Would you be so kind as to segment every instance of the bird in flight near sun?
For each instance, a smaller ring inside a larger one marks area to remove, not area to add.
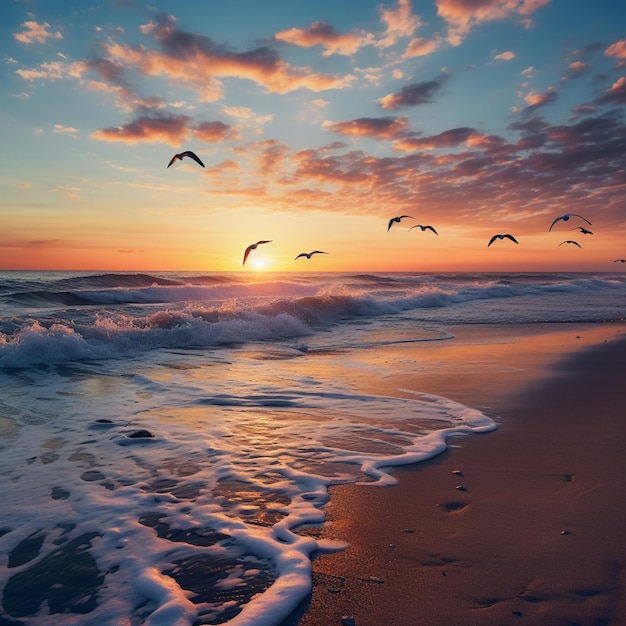
[[[246,249],[244,253],[243,260],[243,265],[245,266],[246,261],[251,251],[257,248],[257,246],[261,244],[269,243],[273,240],[260,240],[255,243],[249,245]]]
[[[562,242],[558,245],[560,246],[564,244],[572,244],[577,246],[580,248],[582,248],[582,246],[577,242],[573,240],[566,240]]]
[[[411,230],[415,228],[420,228],[422,232],[426,231],[427,229],[432,231],[434,234],[438,235],[438,234],[434,227],[430,225],[423,225],[419,224],[409,228],[409,230]]]
[[[167,167],[169,168],[176,160],[181,160],[185,157],[191,158],[204,168],[205,166],[201,159],[193,152],[189,150],[182,152],[174,155],[170,161]]]

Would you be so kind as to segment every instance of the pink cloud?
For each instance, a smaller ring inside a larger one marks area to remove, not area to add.
[[[22,25],[23,31],[19,33],[14,33],[13,37],[18,41],[25,44],[40,43],[45,43],[49,38],[58,39],[62,39],[63,35],[59,31],[53,32],[50,31],[51,25],[46,22],[41,23],[41,24],[34,21],[25,21]]]
[[[427,137],[406,137],[394,142],[394,149],[405,151],[432,150],[446,148],[453,148],[464,144],[478,146],[483,135],[470,128],[462,127],[448,130],[438,134]]]

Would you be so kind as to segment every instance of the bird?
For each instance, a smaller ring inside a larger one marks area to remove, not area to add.
[[[389,220],[387,232],[390,229],[394,222],[399,223],[404,218],[416,219],[414,217],[407,215],[402,215],[400,216],[394,217]]]
[[[258,245],[268,243],[272,241],[273,240],[260,240],[255,243],[249,245],[246,249],[244,253],[243,260],[243,265],[245,266],[246,261],[251,251],[257,248]]]
[[[551,231],[552,227],[560,220],[567,221],[572,217],[578,217],[582,219],[590,225],[591,225],[591,222],[582,216],[577,214],[569,213],[567,213],[554,219],[548,231]]]
[[[423,225],[419,224],[409,228],[409,230],[410,230],[414,228],[420,228],[422,232],[426,231],[428,229],[430,230],[437,235],[439,235],[438,234],[434,227],[429,225]]]
[[[612,262],[617,262],[626,263],[626,259],[617,259]]]
[[[518,242],[512,235],[508,234],[497,234],[492,237],[487,245],[488,248],[496,239],[502,239],[507,238],[514,242],[516,244],[518,244]]]
[[[182,161],[183,157],[188,157],[194,160],[203,167],[205,167],[204,163],[201,160],[194,152],[188,150],[174,155],[170,161],[167,167],[169,168],[177,159]]]
[[[583,227],[579,226],[572,229],[570,230],[578,230],[583,234],[593,234],[593,232]]]
[[[579,248],[583,248],[582,247],[578,242],[571,240],[566,240],[562,242],[558,245],[560,246],[564,244],[573,244],[579,247]]]
[[[314,250],[313,252],[307,253],[304,252],[297,255],[294,259],[295,260],[296,260],[301,257],[305,257],[309,259],[315,254],[329,254],[326,252],[318,250]]]

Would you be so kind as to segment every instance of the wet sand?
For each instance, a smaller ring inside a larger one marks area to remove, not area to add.
[[[315,558],[313,595],[286,624],[304,626],[329,626],[353,623],[357,626],[474,625],[626,625],[626,473],[623,468],[626,445],[626,334],[623,325],[592,326],[562,325],[558,329],[535,327],[496,330],[467,329],[446,345],[406,347],[375,359],[395,359],[393,373],[378,384],[388,389],[409,388],[444,396],[482,410],[498,421],[497,431],[449,440],[449,450],[429,461],[393,471],[399,482],[394,486],[344,485],[333,487],[321,536],[348,541],[350,547],[344,551]]]

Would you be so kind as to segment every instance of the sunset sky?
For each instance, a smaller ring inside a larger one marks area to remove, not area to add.
[[[401,0],[385,1],[203,0],[169,1],[3,0],[0,15],[2,50],[0,201],[0,269],[169,270],[461,271],[626,270],[626,235],[626,11],[619,0]],[[186,159],[166,168],[173,154],[192,149],[207,167]],[[272,242],[254,250],[254,262],[241,266],[245,247],[261,238]],[[486,247],[492,235],[511,233],[520,244],[504,238]],[[583,215],[592,225],[576,217],[550,224],[565,212]],[[294,261],[296,255],[314,250],[329,252]],[[390,218],[405,214],[409,217],[387,229]],[[431,224],[439,234],[413,227]],[[571,229],[584,225],[593,235]]]

